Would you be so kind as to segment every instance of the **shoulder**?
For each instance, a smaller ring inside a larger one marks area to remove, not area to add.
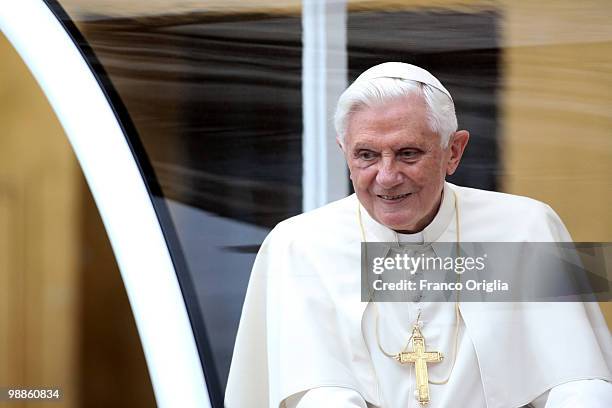
[[[488,231],[493,235],[490,239],[512,236],[512,241],[569,241],[571,238],[559,216],[548,204],[528,197],[511,194],[451,185],[452,189],[457,193],[462,220],[469,225],[489,226]]]
[[[451,185],[458,195],[464,207],[478,207],[482,210],[492,209],[496,211],[502,211],[507,214],[518,213],[526,215],[540,215],[545,212],[553,211],[548,205],[542,202],[528,197],[500,192],[491,191],[459,186],[455,185]]]
[[[331,234],[335,236],[342,235],[350,235],[353,229],[357,230],[357,208],[358,203],[355,194],[349,196],[318,208],[295,216],[287,219],[279,223],[274,229],[279,234],[286,236],[297,236],[305,238],[323,239]]]
[[[290,218],[279,223],[267,236],[258,253],[256,260],[256,265],[265,266],[271,273],[295,276],[320,276],[324,271],[328,271],[332,265],[337,265],[343,262],[358,262],[347,270],[359,270],[360,233],[357,218],[357,199],[353,195],[343,199],[305,213]]]

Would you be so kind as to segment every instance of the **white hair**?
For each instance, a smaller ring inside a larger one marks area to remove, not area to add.
[[[340,143],[344,146],[346,132],[351,114],[365,107],[371,107],[377,105],[415,93],[423,96],[426,104],[428,116],[428,124],[431,130],[440,136],[440,141],[443,148],[447,147],[452,134],[457,131],[458,127],[453,101],[446,94],[434,87],[417,81],[386,77],[379,77],[373,79],[356,81],[343,92],[338,101],[334,119],[334,124]]]

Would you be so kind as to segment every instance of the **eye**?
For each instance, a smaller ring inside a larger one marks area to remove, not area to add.
[[[400,150],[399,157],[402,159],[408,159],[408,160],[417,158],[419,152],[414,150],[402,150],[401,152]]]
[[[377,156],[375,152],[367,150],[360,150],[357,154],[356,156],[360,159],[362,160],[369,161],[374,160],[376,157]]]

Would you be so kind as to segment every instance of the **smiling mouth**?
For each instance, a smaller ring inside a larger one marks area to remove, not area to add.
[[[395,195],[378,195],[376,196],[386,201],[397,201],[409,196],[412,193],[405,193],[407,194]]]

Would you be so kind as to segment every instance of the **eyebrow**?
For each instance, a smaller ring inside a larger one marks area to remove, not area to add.
[[[364,149],[368,150],[372,150],[372,148],[369,144],[361,142],[354,145],[353,150],[360,150]]]
[[[369,144],[362,142],[358,142],[352,149],[352,151],[365,150],[370,150],[375,151],[376,149]],[[410,145],[412,146],[402,146],[398,148],[394,148],[393,150],[397,152],[399,152],[405,150],[423,150],[423,146]]]

